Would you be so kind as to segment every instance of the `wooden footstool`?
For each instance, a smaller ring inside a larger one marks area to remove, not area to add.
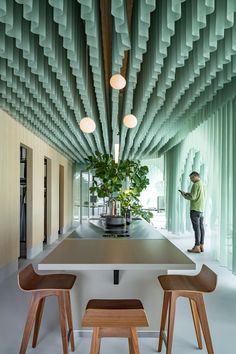
[[[82,327],[93,327],[93,331],[90,354],[100,354],[100,343],[102,337],[124,337],[128,338],[129,344],[129,350],[130,354],[139,354],[138,338],[137,335],[136,327],[146,327],[149,325],[145,311],[140,300],[134,299],[115,299],[103,300],[96,299],[88,301],[85,314],[82,323]]]

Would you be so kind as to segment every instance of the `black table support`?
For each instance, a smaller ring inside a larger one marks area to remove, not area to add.
[[[114,285],[118,285],[119,283],[119,270],[114,270],[113,273],[113,278],[114,276],[113,280],[114,278],[113,283]]]

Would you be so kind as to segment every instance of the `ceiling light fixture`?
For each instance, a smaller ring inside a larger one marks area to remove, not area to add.
[[[119,90],[123,89],[126,85],[126,81],[124,77],[122,75],[118,74],[114,74],[111,78],[110,80],[110,84],[112,88]]]
[[[85,118],[82,118],[79,124],[81,130],[85,133],[90,133],[94,132],[95,128],[96,130],[96,125],[93,119],[92,119],[88,117],[83,117]]]
[[[134,128],[137,124],[137,119],[134,115],[130,114],[126,115],[123,119],[123,124],[128,128]]]

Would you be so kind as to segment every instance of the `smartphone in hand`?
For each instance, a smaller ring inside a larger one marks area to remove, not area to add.
[[[183,191],[181,190],[177,190],[181,193],[181,195],[185,196],[187,194]]]

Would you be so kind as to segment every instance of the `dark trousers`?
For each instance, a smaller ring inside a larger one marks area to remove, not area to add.
[[[198,211],[192,210],[190,212],[190,216],[193,228],[195,235],[195,245],[197,245],[204,244],[204,240],[205,232],[203,223],[204,217],[203,218],[203,213]]]

